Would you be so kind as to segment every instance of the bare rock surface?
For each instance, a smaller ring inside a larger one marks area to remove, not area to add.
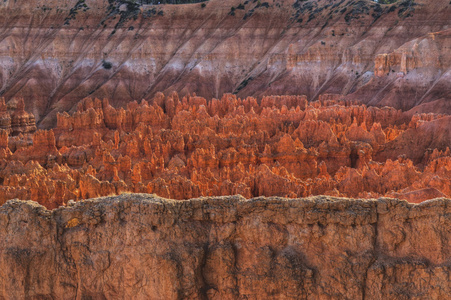
[[[51,210],[70,201],[115,195],[126,192],[153,193],[163,197],[180,200],[206,196],[223,196],[240,194],[247,198],[262,196],[276,196],[294,198],[322,195],[357,198],[393,197],[416,203],[439,197],[451,197],[451,151],[450,116],[445,114],[404,112],[388,107],[379,108],[362,105],[346,100],[340,95],[322,94],[319,101],[308,102],[305,95],[265,96],[259,101],[251,96],[243,99],[227,93],[220,99],[207,99],[194,95],[180,98],[177,92],[167,96],[159,93],[150,101],[130,102],[125,109],[112,107],[107,99],[87,98],[77,103],[77,112],[57,114],[57,128],[12,136],[8,130],[0,130],[0,205],[11,199],[34,200]]]
[[[34,202],[10,200],[0,208],[0,299],[237,299],[447,299],[451,293],[450,278],[451,258],[451,200],[443,198],[427,201],[417,205],[394,199],[361,200],[327,197],[292,199],[261,197],[247,200],[240,196],[194,199],[186,201],[169,200],[146,194],[122,194],[124,195],[82,201],[50,211]]]
[[[219,97],[224,93],[236,93],[239,97],[284,94],[302,94],[315,101],[321,93],[343,94],[371,105],[388,105],[405,110],[440,99],[450,100],[451,65],[448,52],[451,44],[451,5],[448,0],[400,0],[388,5],[368,0],[300,0],[272,1],[212,0],[202,3],[175,5],[145,5],[146,1],[104,0],[5,0],[0,2],[0,63],[0,93],[7,101],[15,97],[22,97],[36,118],[39,127],[47,129],[55,125],[57,112],[74,111],[76,102],[87,96],[110,99],[113,106],[124,106],[131,101],[151,98],[159,91],[166,93],[176,91],[183,95],[193,92],[206,98]]]

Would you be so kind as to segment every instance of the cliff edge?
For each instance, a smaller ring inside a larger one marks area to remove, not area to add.
[[[116,197],[108,197],[78,202],[66,207],[50,211],[35,203],[13,200],[0,207],[0,299],[49,299],[53,298],[92,299],[255,299],[259,298],[308,299],[445,299],[451,294],[450,279],[451,200],[442,198],[415,205],[394,199],[356,200],[342,198],[318,197],[288,200],[283,198],[257,198],[246,200],[240,196],[195,199],[186,201],[175,201],[144,194],[124,194]]]

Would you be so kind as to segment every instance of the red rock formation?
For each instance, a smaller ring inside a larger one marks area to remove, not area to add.
[[[7,107],[5,103],[5,100],[2,96],[0,99],[0,129],[4,130],[8,133],[12,132],[11,131],[11,117],[9,113],[7,111]]]
[[[332,95],[326,95],[316,102],[307,103],[304,97],[287,96],[265,97],[260,101],[253,98],[240,99],[230,94],[210,101],[196,96],[179,98],[176,92],[167,97],[161,94],[150,101],[131,102],[127,110],[112,107],[107,100],[85,99],[78,104],[76,113],[58,115],[58,126],[53,130],[36,132],[31,139],[30,135],[8,136],[7,131],[0,132],[0,178],[4,180],[0,199],[3,203],[10,198],[33,199],[49,207],[56,207],[70,200],[132,192],[148,192],[171,198],[188,199],[192,197],[229,195],[239,193],[246,197],[265,196],[299,197],[322,194],[351,197],[378,197],[384,195],[419,201],[442,195],[451,196],[451,177],[448,146],[451,138],[447,133],[449,117],[430,113],[410,116],[392,108],[368,108]]]
[[[34,115],[25,111],[25,106],[23,98],[19,98],[17,104],[16,110],[14,112],[11,116],[11,126],[12,134],[15,135],[21,134],[32,133],[36,131],[36,123]]]
[[[34,115],[25,111],[25,106],[23,98],[13,99],[14,104],[14,108],[8,112],[8,108],[5,102],[5,100],[2,96],[0,99],[0,129],[5,130],[9,134],[15,135],[24,134],[28,134],[32,133],[36,131],[36,124]]]
[[[261,197],[247,200],[240,196],[192,199],[188,201],[175,201],[159,198],[154,195],[125,194],[76,203],[69,202],[67,207],[49,211],[35,203],[12,200],[0,208],[0,299],[26,299],[45,298],[70,299],[95,297],[101,299],[172,299],[185,298],[202,299],[361,299],[365,297],[372,299],[449,299],[451,266],[449,259],[451,234],[449,220],[451,208],[449,199],[438,199],[417,205],[393,199],[353,200],[322,196],[303,199],[282,199],[278,197]],[[103,189],[102,183],[87,174],[82,183]],[[162,193],[173,183],[161,180],[153,185]],[[175,176],[174,180],[188,191],[189,187]],[[270,191],[271,186],[261,187]]]
[[[12,159],[21,161],[25,163],[29,161],[35,161],[39,162],[43,166],[45,166],[49,168],[53,167],[54,163],[62,163],[61,155],[57,149],[54,134],[52,130],[48,131],[38,130],[33,136],[33,143],[31,146],[18,149],[14,153]]]
[[[191,92],[208,99],[230,92],[236,92],[242,98],[286,94],[298,95],[305,94],[309,100],[317,98],[321,93],[336,94],[333,99],[338,101],[345,95],[372,105],[389,105],[407,110],[421,103],[450,98],[450,77],[442,75],[450,71],[449,48],[451,42],[449,24],[450,16],[449,1],[399,0],[392,4],[355,0],[334,1],[298,0],[277,2],[265,1],[258,2],[237,0],[209,0],[213,3],[202,8],[197,5],[168,5],[150,6],[144,1],[134,1],[128,12],[121,1],[92,0],[83,2],[71,0],[53,1],[17,0],[4,2],[0,7],[2,39],[0,46],[0,57],[5,58],[0,65],[2,95],[8,101],[16,96],[23,97],[35,115],[42,130],[55,127],[57,112],[72,111],[76,102],[85,97],[109,98],[113,106],[126,108],[131,101],[157,96],[156,104],[172,117],[183,98],[167,99],[156,94],[160,91],[170,94],[175,90],[184,95]],[[289,110],[294,103],[303,107],[294,96],[285,103],[277,101],[280,110],[284,104]],[[217,107],[212,100],[212,108],[223,114],[228,107]],[[254,105],[243,100],[245,111]],[[331,96],[321,98],[331,100]]]

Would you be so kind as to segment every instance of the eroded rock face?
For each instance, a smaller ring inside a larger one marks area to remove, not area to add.
[[[215,198],[205,198],[179,202],[142,194],[124,195],[80,202],[71,206],[50,211],[32,202],[11,201],[0,208],[0,297],[4,299],[49,298],[78,298],[177,299],[182,298],[205,299],[259,299],[263,298],[308,299],[399,299],[406,297],[420,299],[446,299],[451,292],[450,280],[451,268],[450,262],[451,202],[447,199],[439,199],[416,205],[394,199],[362,200],[319,197],[304,199],[258,198],[247,200],[239,196]]]
[[[25,111],[25,104],[23,98],[15,98],[7,104],[5,104],[5,98],[1,96],[0,101],[0,129],[5,131],[10,134],[16,136],[16,135],[31,134],[36,131],[36,122],[35,118],[33,114]],[[8,105],[12,106],[8,110]]]
[[[220,99],[206,99],[195,95],[180,98],[176,92],[168,96],[160,93],[150,101],[130,102],[126,109],[112,107],[107,99],[88,98],[78,103],[76,112],[58,114],[57,128],[48,131],[40,130],[33,134],[10,136],[4,129],[0,134],[0,203],[15,198],[37,201],[49,208],[55,208],[70,201],[131,192],[155,193],[160,196],[180,200],[203,196],[216,196],[240,194],[247,198],[262,196],[302,197],[317,195],[369,198],[388,196],[419,202],[442,196],[451,197],[451,154],[449,148],[451,137],[449,133],[450,116],[442,114],[414,114],[386,107],[382,108],[369,107],[344,99],[339,95],[322,95],[319,101],[308,103],[305,96],[266,96],[259,100],[251,97],[243,99],[227,93]]]
[[[42,128],[48,129],[55,126],[57,112],[74,110],[78,100],[87,97],[108,98],[114,106],[126,107],[129,101],[152,98],[159,91],[166,93],[176,91],[183,95],[194,92],[206,98],[219,97],[224,93],[236,93],[241,97],[280,94],[306,94],[309,100],[316,100],[320,94],[329,93],[348,95],[372,105],[388,105],[407,110],[419,104],[442,99],[450,99],[449,61],[451,6],[448,0],[398,0],[395,4],[385,5],[363,0],[305,1],[272,1],[211,0],[203,7],[199,3],[188,5],[134,5],[124,0],[72,0],[52,1],[30,0],[8,1],[0,2],[1,29],[3,33],[0,43],[0,94],[9,99],[16,96],[24,97],[26,103]]]

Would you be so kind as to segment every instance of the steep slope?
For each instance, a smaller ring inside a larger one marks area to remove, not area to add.
[[[416,205],[392,199],[383,199],[366,201],[322,197],[288,200],[280,198],[259,198],[247,200],[241,197],[206,198],[180,202],[147,195],[135,194],[80,202],[72,206],[49,211],[32,202],[11,201],[0,208],[0,299],[7,299],[224,299],[418,299],[447,299],[451,293],[450,276],[451,203],[449,199],[439,199]]]
[[[203,4],[171,5],[137,5],[121,0],[66,0],[62,1],[20,0],[8,0],[0,2],[0,15],[3,20],[0,29],[0,94],[8,100],[15,96],[23,96],[41,128],[48,128],[56,123],[56,112],[73,110],[75,102],[89,95],[100,98],[108,97],[114,106],[123,106],[130,100],[150,99],[157,91],[168,92],[177,91],[183,94],[193,92],[208,98],[221,96],[224,92],[235,92],[240,96],[278,94],[306,94],[311,101],[321,93],[352,94],[352,98],[374,105],[392,105],[398,108],[409,109],[418,104],[443,98],[448,100],[450,95],[449,58],[446,54],[449,48],[449,28],[451,24],[451,5],[449,1],[401,0],[389,5],[381,5],[369,0],[278,1],[272,2],[229,0],[211,0]],[[403,57],[403,52],[409,61],[405,74],[398,74],[397,57]],[[430,59],[428,53],[438,56],[440,63]],[[388,63],[383,54],[394,58]]]
[[[29,116],[25,121],[35,120],[23,111],[3,112],[4,130],[0,130],[0,205],[10,199],[34,200],[48,208],[56,208],[70,201],[120,194],[124,192],[154,193],[160,196],[180,200],[203,196],[222,196],[240,194],[246,198],[262,196],[302,197],[321,195],[361,198],[395,197],[413,202],[420,202],[438,197],[451,197],[450,116],[441,114],[410,114],[391,108],[368,107],[339,99],[341,95],[320,95],[320,101],[308,102],[305,96],[264,96],[259,103],[255,98],[240,99],[228,93],[219,100],[192,96],[180,98],[176,92],[167,97],[160,93],[150,102],[130,102],[125,109],[112,107],[107,100],[87,98],[77,104],[77,112],[57,114],[57,128],[17,134],[19,129],[36,129],[27,122],[19,124],[17,116]]]

